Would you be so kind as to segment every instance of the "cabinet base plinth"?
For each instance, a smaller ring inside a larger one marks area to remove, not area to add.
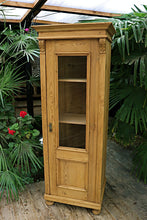
[[[87,201],[80,200],[64,197],[60,196],[52,195],[45,194],[44,197],[44,199],[48,202],[52,201],[53,202],[57,202],[71,205],[83,207],[92,209],[93,210],[97,210],[95,211],[101,210],[101,203],[95,203]]]
[[[97,210],[93,209],[92,212],[94,215],[99,215],[101,211],[102,210]]]
[[[46,205],[50,206],[54,204],[54,202],[53,201],[49,201],[47,200],[45,201]]]

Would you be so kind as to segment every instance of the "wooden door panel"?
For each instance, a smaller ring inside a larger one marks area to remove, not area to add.
[[[87,177],[88,171],[88,163],[79,162],[75,161],[64,160],[62,159],[57,159],[57,195],[60,196],[68,197],[76,199],[85,200],[87,200],[87,193],[88,175]]]
[[[87,174],[88,168],[87,163],[83,163],[78,161],[60,160],[58,158],[57,163],[57,185],[60,186],[67,186],[77,188],[83,190],[87,190]]]

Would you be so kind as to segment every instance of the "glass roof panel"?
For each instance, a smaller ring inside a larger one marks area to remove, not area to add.
[[[147,4],[147,0],[125,0],[121,1],[117,0],[97,0],[99,1],[93,0],[86,1],[84,0],[71,0],[73,1],[65,0],[49,0],[44,4],[47,5],[58,6],[75,8],[82,9],[92,10],[104,12],[117,13],[128,13],[132,12],[131,8],[136,4],[138,7],[142,8],[142,5],[145,4],[145,5]]]
[[[87,18],[92,16],[89,16],[79,15],[59,12],[52,12],[42,11],[38,14],[39,15],[35,17],[36,20],[40,20],[49,21],[56,22],[71,23],[75,23],[82,19],[87,19],[85,18],[89,19]],[[95,18],[97,18],[96,16]]]
[[[36,18],[36,20],[50,21],[53,22],[70,23],[75,23],[79,21],[80,20],[97,19],[98,17],[99,16],[95,16],[79,15],[70,13],[54,12],[49,11],[51,12],[43,11],[43,10],[35,17],[34,22]]]
[[[20,20],[24,15],[27,11],[29,9],[22,9],[18,8],[6,7],[0,6],[0,15],[0,19],[7,19]],[[2,12],[1,11],[2,10],[4,10],[5,18]]]
[[[135,4],[141,9],[143,9],[143,4],[145,5],[147,4],[147,0],[124,0],[120,1],[116,0],[91,0],[87,1],[83,0],[48,0],[45,5],[47,5],[65,7],[80,9],[90,10],[103,12],[116,13],[127,13],[132,12],[132,8],[134,8],[134,4]],[[52,21],[57,22],[74,23],[78,21],[78,20],[92,18],[97,18],[97,17],[72,14],[65,13],[59,12],[44,11],[42,10],[36,18],[39,20]],[[18,20],[22,18],[25,14],[27,11],[27,9],[5,7],[6,20],[7,19],[13,19]],[[14,2],[32,3],[36,2],[36,0],[14,0]],[[1,11],[0,14],[0,18],[2,19],[3,17]],[[8,2],[4,0],[4,3]],[[2,7],[1,5],[0,8]]]

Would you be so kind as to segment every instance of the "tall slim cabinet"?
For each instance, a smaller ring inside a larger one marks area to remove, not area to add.
[[[58,202],[84,207],[91,208],[96,215],[100,212],[106,181],[105,175],[106,159],[107,125],[108,121],[109,85],[111,46],[111,39],[115,31],[111,23],[88,23],[86,24],[67,24],[55,25],[33,26],[39,33],[40,56],[41,78],[42,119],[43,127],[44,171],[45,169],[45,193],[44,197],[48,205]]]

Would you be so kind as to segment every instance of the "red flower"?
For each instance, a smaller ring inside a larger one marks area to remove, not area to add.
[[[20,117],[24,118],[27,114],[27,112],[23,111],[20,112]]]
[[[12,130],[11,131],[8,127],[8,133],[12,135],[15,135],[13,134],[17,131]]]

